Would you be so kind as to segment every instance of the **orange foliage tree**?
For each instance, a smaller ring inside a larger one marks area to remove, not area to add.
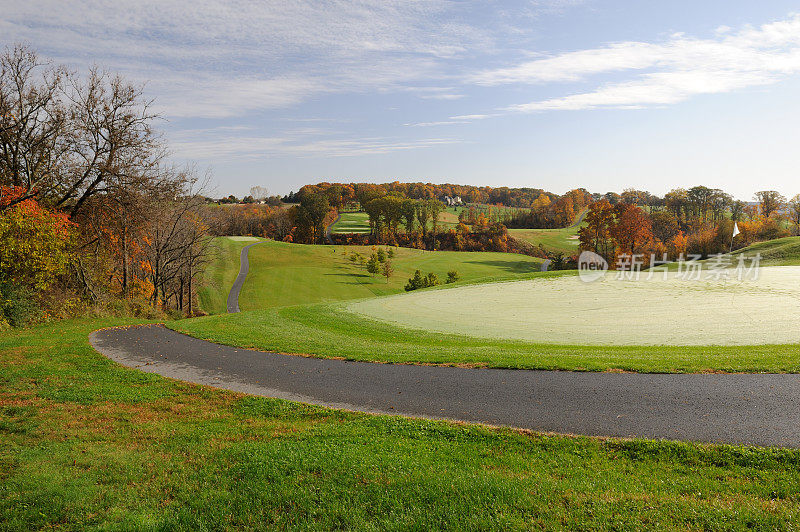
[[[0,213],[0,280],[22,286],[38,291],[46,289],[59,274],[63,273],[69,263],[72,232],[73,225],[64,214],[45,209],[32,199],[18,201],[20,196],[26,193],[25,189],[19,188],[0,187],[0,192],[3,198]]]

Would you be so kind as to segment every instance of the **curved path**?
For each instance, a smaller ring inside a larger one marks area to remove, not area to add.
[[[337,213],[337,218],[326,227],[325,232],[325,238],[329,245],[335,245],[335,244],[332,238],[332,229],[335,224],[341,219],[341,213]]]
[[[240,256],[240,270],[229,293],[227,300],[227,313],[236,313],[240,312],[239,303],[239,295],[244,282],[249,272],[249,265],[248,254],[251,247],[262,242],[256,242],[242,248]]]
[[[186,381],[231,390],[360,411],[460,420],[546,431],[602,436],[658,438],[724,443],[800,447],[800,376],[783,374],[631,374],[484,369],[384,364],[321,359],[255,351],[209,343],[156,325],[102,330],[92,333],[89,340],[99,352],[124,365]]]

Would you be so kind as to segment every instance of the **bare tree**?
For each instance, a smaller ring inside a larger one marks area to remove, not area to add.
[[[267,188],[263,186],[255,186],[250,188],[250,195],[253,199],[257,201],[261,201],[265,199],[269,196],[269,192]]]
[[[141,89],[96,68],[91,70],[86,80],[62,67],[54,67],[40,59],[35,52],[23,45],[5,51],[0,57],[0,184],[23,189],[23,193],[16,201],[35,198],[66,210],[72,217],[81,210],[89,198],[95,195],[140,186],[154,177],[153,171],[162,161],[165,151],[151,124],[158,117],[149,111],[149,102],[144,100]]]
[[[66,165],[65,160],[71,144],[68,125],[69,116],[61,101],[66,72],[60,68],[55,68],[40,59],[34,51],[22,46],[7,49],[0,57],[0,184],[20,188],[25,192],[12,201],[1,203],[8,207],[24,200],[52,192],[62,180]]]

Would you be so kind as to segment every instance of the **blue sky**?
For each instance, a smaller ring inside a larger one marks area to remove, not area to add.
[[[800,192],[800,152],[796,141],[800,112],[800,7],[795,2],[534,0],[469,2],[437,0],[285,1],[264,2],[99,0],[84,2],[0,0],[0,44],[28,43],[47,56],[80,70],[96,63],[146,85],[146,92],[166,119],[161,125],[177,162],[192,161],[212,170],[216,193],[243,195],[255,184],[281,194],[315,181],[426,181],[498,186],[534,186],[560,193],[580,185],[597,192],[634,187],[660,194],[676,187],[701,183],[726,189],[741,199],[750,199],[754,191],[773,187],[790,196]]]

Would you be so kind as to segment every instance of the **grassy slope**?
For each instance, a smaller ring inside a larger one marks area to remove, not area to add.
[[[734,252],[733,256],[738,258],[738,254],[744,254],[747,259],[751,258],[757,253],[761,255],[761,265],[800,265],[800,237],[787,237],[770,241],[758,243],[752,245]]]
[[[578,247],[579,243],[577,239],[571,238],[577,235],[577,227],[572,228],[552,229],[509,229],[509,235],[515,238],[529,243],[535,246],[543,245],[546,250],[556,252],[562,252],[566,254],[574,254],[578,252]]]
[[[576,237],[580,226],[580,222],[585,214],[585,210],[577,216],[576,223],[569,227],[557,229],[509,229],[509,235],[520,240],[527,242],[537,247],[541,244],[547,250],[553,252],[560,252],[571,255],[578,252],[579,241]]]
[[[800,265],[800,237],[787,237],[778,239],[756,243],[741,249],[735,251],[731,254],[724,254],[724,260],[730,259],[729,264],[732,267],[737,267],[740,255],[744,255],[745,260],[744,267],[749,269],[752,260],[757,254],[761,254],[760,266],[796,266]],[[676,262],[668,264],[668,269],[674,271],[679,269],[679,264]],[[716,259],[712,259],[698,261],[705,264]]]
[[[203,285],[198,291],[198,297],[201,309],[210,314],[226,313],[227,308],[227,296],[239,271],[239,261],[241,249],[246,246],[253,243],[253,241],[237,241],[227,237],[219,237],[214,239],[212,251],[213,255],[211,261],[206,268],[203,277]]]
[[[66,322],[0,334],[0,529],[218,529],[222,528],[405,529],[526,529],[535,528],[632,529],[794,529],[800,520],[800,451],[698,445],[666,442],[605,440],[541,435],[440,422],[348,413],[194,386],[118,366],[90,349],[86,335],[95,328],[126,323],[122,319]]]
[[[489,277],[496,278],[515,278],[540,270],[540,259],[522,255],[498,253],[432,252],[403,248],[394,248],[395,256],[392,260],[395,272],[388,284],[383,276],[372,276],[362,267],[346,259],[343,254],[357,252],[369,257],[373,248],[364,246],[320,246],[267,242],[249,250],[250,273],[240,296],[240,305],[243,310],[261,309],[274,307],[369,297],[400,292],[415,269],[435,273],[444,282],[448,270],[456,269],[465,281]]]

